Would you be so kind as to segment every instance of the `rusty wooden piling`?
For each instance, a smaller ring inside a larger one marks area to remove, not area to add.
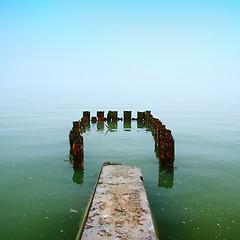
[[[142,122],[145,120],[145,112],[137,112],[137,121]]]
[[[147,124],[152,130],[153,135],[156,143],[158,145],[159,153],[159,165],[162,166],[173,167],[174,157],[174,140],[172,136],[171,131],[167,129],[166,128],[159,119],[153,117],[150,111],[146,111],[145,114],[145,120]]]
[[[73,127],[69,134],[70,150],[70,158],[73,162],[74,169],[75,168],[83,168],[84,157],[83,142],[83,138],[80,133],[81,124],[80,121],[74,121],[73,123]]]
[[[131,111],[124,111],[124,121],[129,121],[127,122],[131,121]]]
[[[171,131],[166,128],[159,119],[153,117],[151,111],[139,112],[138,110],[136,119],[138,122],[138,127],[140,128],[146,126],[151,129],[155,142],[155,146],[157,146],[157,155],[159,158],[159,166],[173,167],[174,157],[174,150],[175,146]],[[81,165],[78,159],[84,158],[79,156],[82,154],[83,156],[83,139],[79,132],[78,136],[79,129],[84,133],[90,126],[90,111],[84,111],[81,121],[75,121],[73,124],[73,128],[70,133],[70,144],[71,148],[70,153],[74,152],[73,157],[76,161],[75,166]],[[98,120],[97,126],[97,130],[104,131],[104,121],[106,120],[109,122],[116,122],[123,118],[118,118],[118,111],[109,111],[106,119],[104,116],[104,111],[97,111],[97,118],[92,116],[92,123],[96,123]],[[124,128],[127,132],[131,127],[131,111],[124,111]],[[73,141],[79,141],[74,144],[73,146]],[[114,125],[115,130],[118,125]]]
[[[96,117],[92,117],[91,120],[92,123],[96,123],[97,122],[97,118]]]
[[[116,111],[108,111],[107,117],[107,121],[110,122],[114,122],[118,121],[118,112]]]
[[[110,122],[111,122],[112,118],[112,111],[108,111],[107,117],[107,121]]]
[[[76,130],[80,130],[80,121],[74,121],[73,124],[73,129]]]
[[[87,122],[90,122],[90,111],[84,111],[83,114],[83,118],[85,118]]]
[[[83,111],[83,117],[81,119],[81,127],[84,128],[88,125],[89,125],[90,121],[90,112],[88,111]]]
[[[112,111],[112,121],[115,122],[118,120],[118,112],[116,111]]]
[[[104,120],[104,111],[97,111],[97,117],[99,122],[103,122]]]

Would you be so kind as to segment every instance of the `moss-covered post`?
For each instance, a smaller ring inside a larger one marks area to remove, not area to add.
[[[142,122],[145,120],[145,112],[137,112],[137,121]]]
[[[128,121],[127,122],[131,121],[131,111],[124,111],[124,121]]]
[[[107,121],[110,122],[111,122],[112,118],[112,111],[108,111],[107,117]]]
[[[112,121],[115,122],[118,120],[118,112],[116,111],[112,111]]]

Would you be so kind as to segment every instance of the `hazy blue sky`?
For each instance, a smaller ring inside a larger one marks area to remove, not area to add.
[[[81,101],[81,98],[99,101],[100,97],[105,101],[125,102],[148,101],[194,103],[228,103],[239,104],[240,74],[240,1],[226,0],[191,0],[120,0],[99,1],[63,0],[54,1],[48,0],[15,0],[7,1],[0,0],[0,78],[1,88],[0,92],[2,99],[16,97],[20,98],[68,99],[73,94],[73,100]]]

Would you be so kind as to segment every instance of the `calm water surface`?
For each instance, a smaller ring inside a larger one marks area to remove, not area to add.
[[[0,219],[0,239],[74,239],[78,230],[79,224],[98,174],[101,164],[107,160],[140,167],[143,173],[144,181],[156,227],[160,239],[221,239],[238,240],[240,229],[239,217],[240,213],[240,199],[239,178],[240,166],[239,162],[240,144],[240,111],[238,106],[232,107],[181,107],[154,105],[148,107],[154,116],[160,119],[171,130],[176,143],[175,153],[176,157],[174,172],[169,172],[164,169],[159,169],[158,160],[156,156],[154,142],[151,132],[144,127],[138,126],[136,122],[132,122],[131,126],[127,126],[120,122],[110,131],[97,125],[93,125],[84,133],[85,163],[84,171],[74,171],[68,159],[69,148],[68,133],[72,126],[72,121],[80,119],[84,110],[90,110],[92,115],[96,115],[96,110],[118,110],[121,117],[125,106],[91,106],[63,104],[35,104],[27,102],[12,104],[1,104],[0,133],[0,206],[1,210]],[[137,110],[144,111],[141,106],[133,105],[124,110],[132,110],[135,117]]]

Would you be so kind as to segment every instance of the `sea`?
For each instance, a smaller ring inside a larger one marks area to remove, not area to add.
[[[54,102],[28,101],[1,102],[0,112],[0,240],[35,240],[39,239],[54,240],[75,239],[101,166],[105,162],[111,161],[141,168],[145,186],[157,234],[160,240],[179,240],[184,239],[204,240],[209,239],[236,240],[240,238],[240,105],[225,106],[217,105],[178,105],[162,103],[142,104],[114,104],[110,103],[96,104],[58,101]],[[83,111],[90,111],[92,116],[96,116],[97,111],[104,111],[106,115],[109,110],[118,111],[118,117],[123,116],[123,110],[132,110],[132,116],[136,117],[138,111],[150,110],[154,117],[160,119],[167,129],[171,129],[175,142],[175,159],[173,171],[159,167],[159,160],[152,133],[149,128],[134,121],[127,125],[120,121],[116,124],[110,124],[110,130],[104,125],[92,124],[82,133],[84,140],[84,170],[74,170],[72,164],[69,160],[69,134],[73,121],[81,119]]]

